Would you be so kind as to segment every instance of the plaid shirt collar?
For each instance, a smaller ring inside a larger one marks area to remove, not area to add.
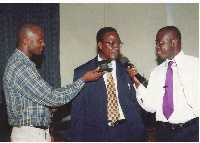
[[[30,60],[30,58],[21,51],[18,49],[16,49],[15,52],[17,56],[18,57],[29,63],[31,65],[35,67],[36,67],[36,64]]]

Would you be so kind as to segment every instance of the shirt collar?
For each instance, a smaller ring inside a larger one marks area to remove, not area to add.
[[[16,52],[19,57],[22,58],[34,66],[36,66],[35,63],[30,60],[30,58],[21,51],[18,49],[16,49]]]
[[[116,61],[114,60],[111,61],[112,67],[113,69],[115,64],[116,66]],[[101,60],[99,53],[98,55],[98,61],[102,61],[102,58]]]
[[[184,54],[185,55],[183,51],[181,50],[172,60],[166,59],[165,66],[168,66],[168,63],[169,61],[173,61],[173,65],[172,66],[180,65],[179,66],[183,63],[182,57],[183,59]]]

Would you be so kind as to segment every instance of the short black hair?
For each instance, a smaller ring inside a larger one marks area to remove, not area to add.
[[[177,38],[179,43],[181,43],[181,33],[179,29],[177,27],[173,26],[168,26],[161,28],[157,33],[158,35],[159,32],[163,32],[163,31],[167,32],[171,32],[175,38]]]
[[[97,33],[96,40],[98,45],[99,42],[102,42],[104,37],[105,33],[112,32],[116,32],[117,34],[117,30],[115,28],[111,27],[104,27],[100,29]]]

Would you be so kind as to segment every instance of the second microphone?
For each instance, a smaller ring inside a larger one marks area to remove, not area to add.
[[[124,56],[123,56],[119,59],[121,63],[126,69],[129,65],[131,69],[133,67],[135,66],[131,63],[130,62],[128,58]],[[134,76],[141,82],[139,83],[143,83],[142,84],[146,81],[145,80],[139,73]]]

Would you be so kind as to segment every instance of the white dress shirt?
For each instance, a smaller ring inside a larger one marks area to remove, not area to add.
[[[111,60],[111,65],[113,66],[111,66],[113,69],[111,73],[113,77],[115,85],[116,90],[116,94],[118,102],[118,103],[119,107],[118,105],[119,109],[120,116],[119,120],[124,119],[125,119],[121,106],[119,102],[118,95],[117,83],[116,72],[116,62],[114,59],[112,62]],[[106,85],[107,81],[107,74],[106,72],[103,76],[106,87],[107,87],[107,83]],[[98,54],[98,61],[102,61],[102,60]]]
[[[174,123],[184,123],[196,117],[199,117],[199,60],[198,58],[186,55],[181,51],[172,61],[174,62],[172,66],[173,72],[173,95],[174,111],[168,120],[166,118],[163,114],[162,103],[163,105],[163,97],[165,92],[165,88],[163,88],[165,85],[165,81],[167,69],[168,64],[169,60],[167,60],[160,65],[155,68],[151,73],[149,80],[147,89],[141,84],[137,89],[135,86],[137,99],[139,103],[146,111],[151,112],[156,112],[156,120],[158,121]]]

